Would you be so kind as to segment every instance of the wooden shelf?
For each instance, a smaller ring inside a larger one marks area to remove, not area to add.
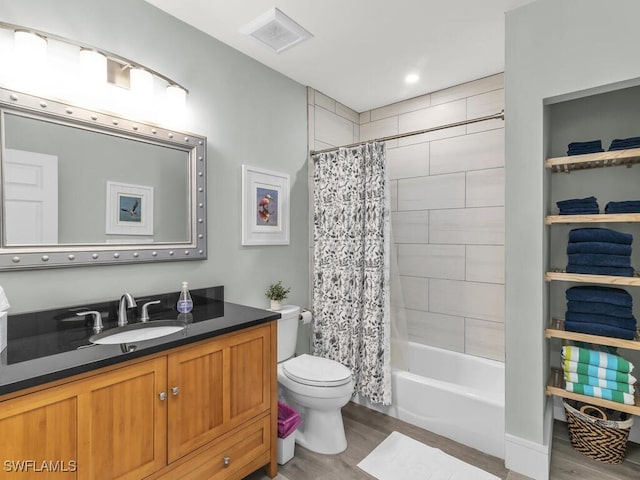
[[[551,324],[545,331],[545,338],[556,338],[574,341],[584,342],[634,350],[640,350],[640,332],[636,332],[636,340],[628,340],[617,338],[608,337],[572,332],[564,330],[564,320],[560,319],[552,319]]]
[[[545,274],[545,281],[561,281],[585,283],[591,283],[624,286],[640,286],[640,279],[637,275],[633,277],[615,276],[569,273],[561,271],[552,271]]]
[[[640,415],[640,400],[638,392],[640,386],[636,382],[635,405],[629,405],[598,398],[574,393],[566,390],[564,378],[562,370],[557,368],[551,368],[551,372],[546,389],[546,394],[579,401],[586,403],[636,415]]]
[[[602,168],[616,166],[625,166],[630,167],[635,164],[640,163],[640,148],[619,150],[580,155],[549,158],[545,162],[545,168],[549,169],[554,173],[558,173],[563,172],[570,173],[570,171],[597,168]]]
[[[603,214],[581,215],[549,215],[545,217],[545,225],[558,224],[587,223],[631,223],[640,222],[640,213],[629,213],[625,214]]]

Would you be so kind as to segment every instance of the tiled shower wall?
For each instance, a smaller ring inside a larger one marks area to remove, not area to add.
[[[504,129],[502,120],[491,120],[386,142],[392,196],[391,200],[393,232],[397,253],[410,340],[447,349],[504,361]],[[358,114],[320,93],[309,89],[309,148],[320,149],[448,124],[497,113],[504,108],[503,74],[498,74],[444,90]],[[311,244],[310,261],[314,258]],[[310,196],[313,181],[310,176]]]

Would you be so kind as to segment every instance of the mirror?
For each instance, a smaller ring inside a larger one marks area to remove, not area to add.
[[[0,213],[0,269],[36,268],[94,264],[201,259],[206,258],[206,137],[174,131],[23,94],[0,89],[0,189],[2,202]]]

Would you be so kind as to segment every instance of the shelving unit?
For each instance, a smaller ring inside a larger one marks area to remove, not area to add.
[[[631,167],[632,165],[640,163],[640,148],[611,151],[580,155],[549,158],[545,162],[545,168],[552,170],[553,174],[561,172],[568,173],[575,170],[621,166]]]
[[[595,397],[587,396],[570,392],[565,389],[565,383],[563,373],[561,369],[552,368],[550,378],[545,392],[549,395],[554,395],[560,397],[579,401],[635,415],[640,415],[640,399],[638,393],[639,386],[636,382],[635,405],[630,405],[611,401]]]
[[[582,215],[549,215],[545,217],[545,225],[560,224],[587,223],[633,223],[640,222],[640,213],[635,213],[631,214],[604,214]]]
[[[545,274],[545,280],[549,282],[552,281],[560,281],[586,283],[591,283],[621,286],[640,286],[640,277],[636,276],[632,277],[597,275],[585,274],[569,273],[562,271],[550,271]]]
[[[640,163],[640,148],[571,156],[548,158],[544,166],[553,173],[570,173],[570,171],[621,166],[629,167]],[[546,394],[579,401],[635,415],[640,415],[640,385],[636,383],[635,405],[628,405],[566,391],[562,369],[551,368]],[[610,346],[620,348],[640,351],[640,332],[636,332],[636,340],[627,340],[565,331],[563,319],[552,319],[548,328],[545,329],[545,337]],[[559,281],[618,286],[627,286],[636,287],[640,286],[640,276],[637,271],[633,277],[627,277],[571,273],[558,269],[545,273],[546,282]],[[549,215],[545,217],[545,225],[567,224],[640,223],[640,213],[624,214],[562,215]]]
[[[640,332],[637,331],[635,340],[628,340],[617,338],[600,336],[568,331],[564,330],[564,320],[560,319],[552,319],[549,327],[545,331],[545,338],[557,338],[567,340],[583,342],[603,345],[634,350],[640,350]]]

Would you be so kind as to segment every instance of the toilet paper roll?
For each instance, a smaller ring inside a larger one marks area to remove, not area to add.
[[[312,319],[312,314],[309,310],[305,310],[301,312],[300,317],[301,323],[304,325],[310,324]]]

